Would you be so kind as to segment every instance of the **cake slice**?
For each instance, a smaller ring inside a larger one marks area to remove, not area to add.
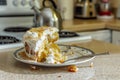
[[[49,27],[43,26],[44,27],[33,28],[29,30],[25,33],[23,37],[23,41],[25,48],[25,54],[30,58],[36,61],[40,62],[51,63],[55,64],[64,62],[64,61],[66,57],[61,54],[60,51],[59,46],[56,44],[55,43],[59,38],[58,29],[53,27]]]

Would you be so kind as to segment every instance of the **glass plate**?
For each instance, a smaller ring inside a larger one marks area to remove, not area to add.
[[[20,53],[25,51],[24,48],[21,48],[17,50],[13,53],[13,57],[18,61],[29,64],[34,65],[40,66],[53,67],[58,67],[71,65],[75,65],[87,62],[94,59],[95,55],[94,56],[94,52],[89,49],[88,49],[81,47],[75,46],[63,45],[59,45],[60,48],[62,53],[64,54],[62,55],[66,55],[68,58],[64,63],[60,64],[49,64],[41,62],[37,62],[33,60],[29,59],[24,59],[24,57],[20,55]]]

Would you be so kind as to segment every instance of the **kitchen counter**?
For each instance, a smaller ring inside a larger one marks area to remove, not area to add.
[[[87,41],[74,44],[74,42],[72,45],[80,44],[78,46],[84,47],[92,50],[97,54],[106,52],[115,53],[120,53],[120,45],[117,45],[109,43],[103,41],[95,40],[94,39],[92,40]]]
[[[90,49],[94,51],[96,54],[101,53],[108,51],[111,54],[107,55],[102,55],[96,56],[94,60],[85,64],[81,64],[77,65],[79,68],[80,69],[76,72],[68,72],[66,67],[49,68],[47,67],[40,67],[39,70],[34,70],[30,69],[29,65],[25,64],[19,62],[14,59],[12,53],[13,53],[15,49],[11,51],[3,52],[0,53],[0,80],[119,80],[120,78],[120,73],[119,69],[120,63],[120,46],[115,45],[96,40],[92,40],[90,41],[79,43],[73,44],[71,45],[75,45],[85,47]],[[94,63],[93,67],[90,67],[90,63],[92,62]]]
[[[98,19],[87,20],[75,19],[76,20],[71,20],[63,21],[63,30],[75,31],[79,32],[77,31],[85,31],[96,30],[105,29],[120,30],[120,20],[116,19],[107,21],[96,20]]]
[[[119,30],[120,32],[120,20],[116,20],[118,19],[111,21],[106,23],[106,28],[114,30]]]

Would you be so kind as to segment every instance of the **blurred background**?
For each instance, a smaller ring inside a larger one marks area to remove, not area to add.
[[[56,3],[58,7],[58,9],[60,12],[63,18],[68,19],[66,20],[73,19],[75,15],[76,4],[79,2],[86,1],[92,1],[90,2],[94,3],[97,13],[95,14],[98,15],[98,11],[100,11],[100,7],[101,5],[106,6],[104,5],[103,5],[102,1],[108,1],[108,4],[105,3],[108,8],[109,6],[109,9],[113,15],[113,16],[115,19],[117,15],[120,14],[119,12],[118,14],[120,7],[120,0],[54,0]],[[40,2],[40,7],[42,7],[42,1],[44,0],[39,0]],[[65,6],[67,8],[62,8]]]

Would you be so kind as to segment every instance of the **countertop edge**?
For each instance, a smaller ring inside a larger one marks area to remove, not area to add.
[[[82,20],[72,20],[64,21],[63,24],[63,30],[72,31],[78,32],[81,31],[81,32],[84,31],[99,30],[104,29],[116,30],[120,30],[120,20],[116,19],[116,20],[109,21],[105,21],[93,20],[86,20],[88,21]]]

